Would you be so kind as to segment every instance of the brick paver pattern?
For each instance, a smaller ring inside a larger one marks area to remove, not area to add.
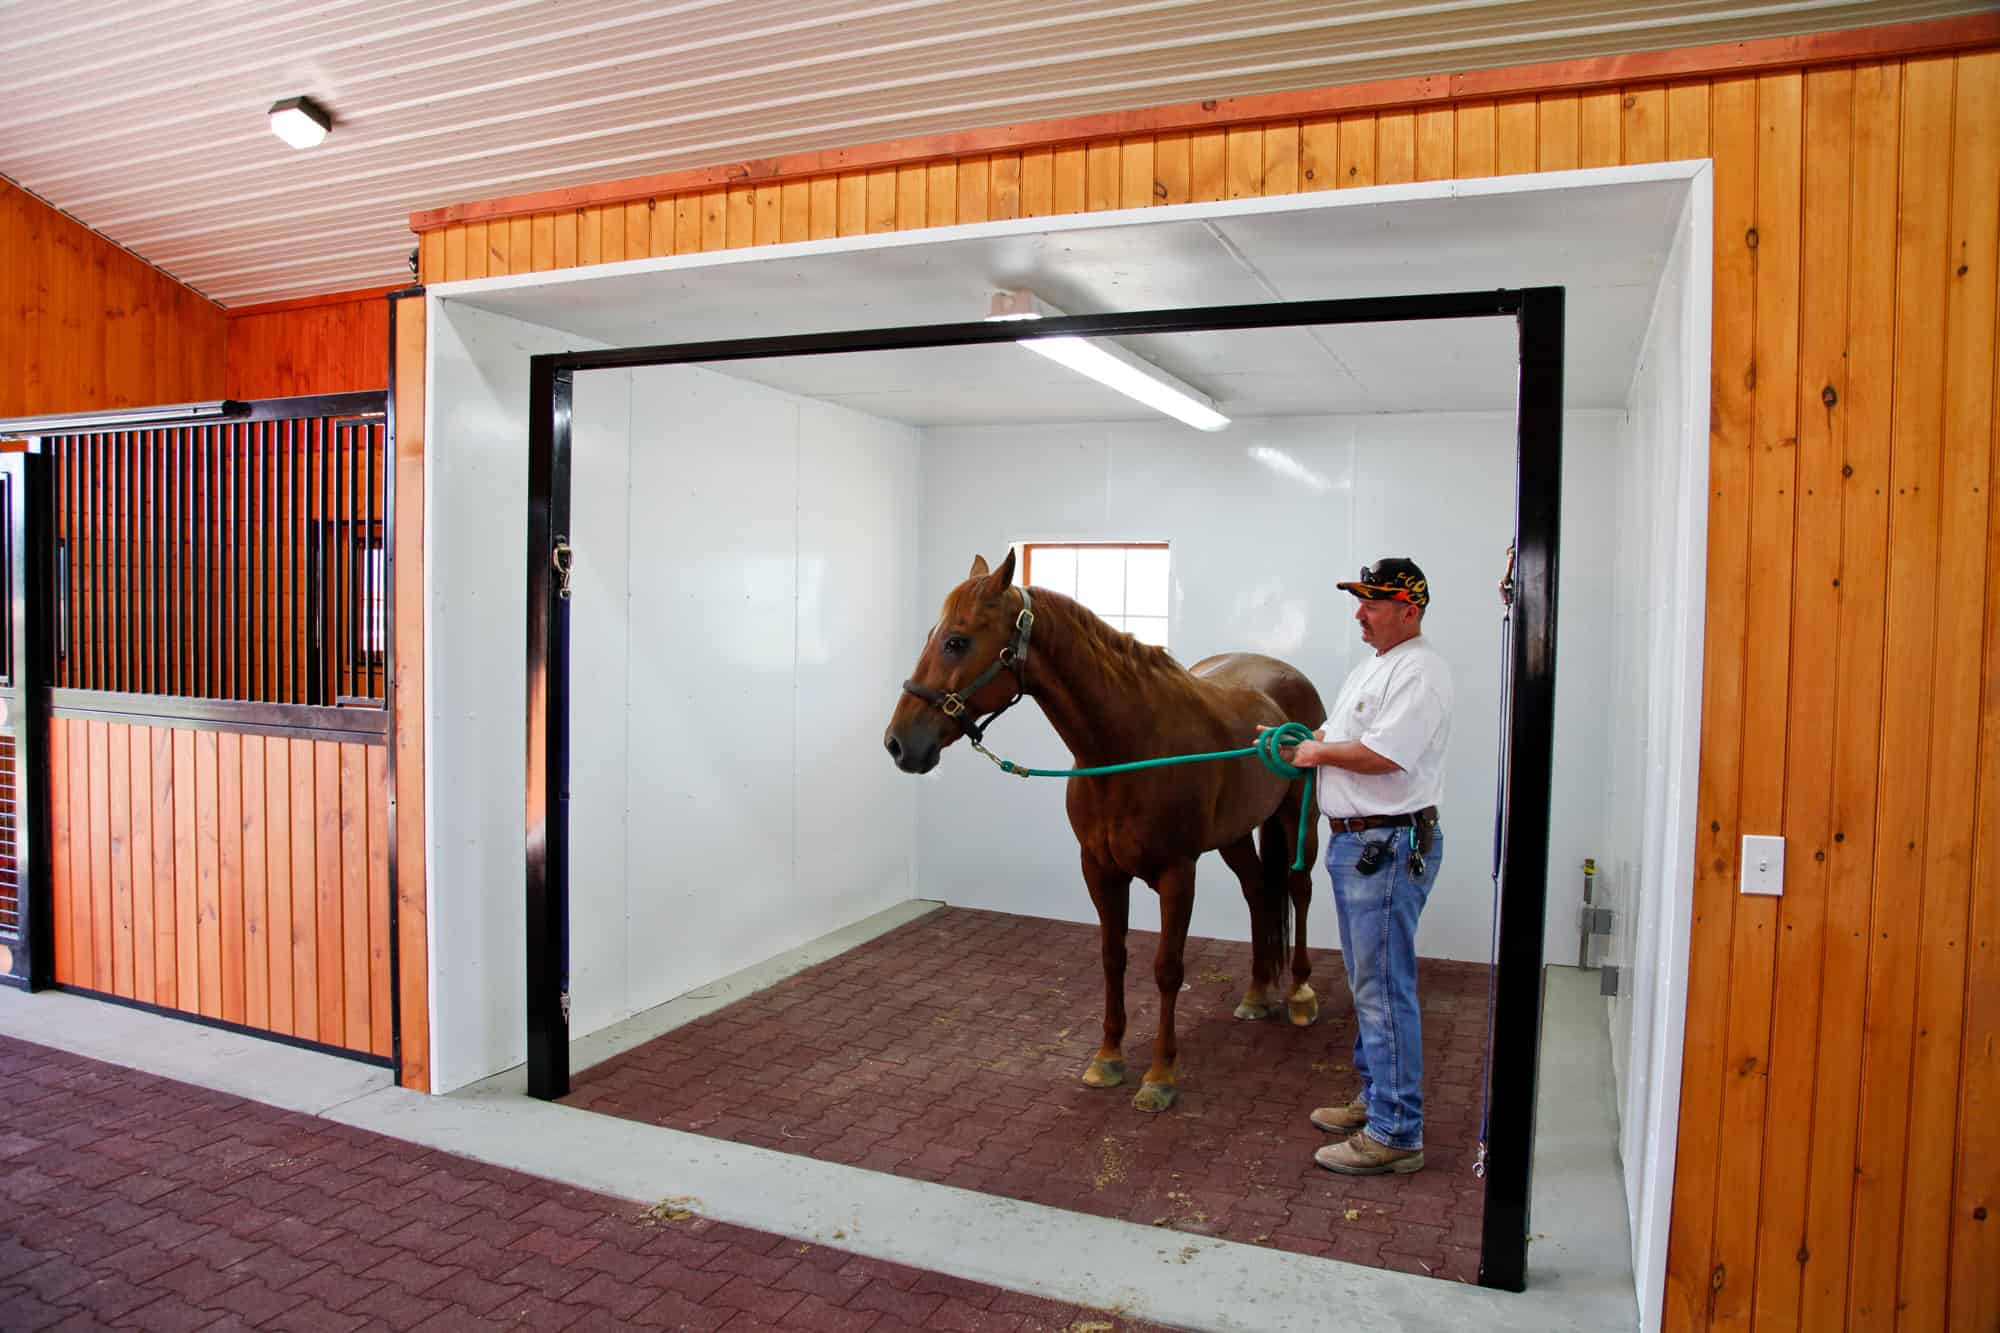
[[[911,1330],[1151,1330],[1151,1325],[800,1241],[594,1194],[377,1135],[0,1036],[0,1078],[8,1090],[8,1117],[0,1132],[0,1329],[15,1333],[52,1329],[466,1330],[771,1329],[907,1333]]]
[[[1248,972],[1248,945],[1191,938],[1178,1010],[1181,1096],[1169,1112],[1149,1117],[1129,1104],[1150,1058],[1159,1005],[1151,970],[1157,935],[1135,931],[1128,936],[1126,1086],[1103,1092],[1078,1082],[1101,1037],[1103,986],[1096,927],[948,906],[576,1076],[567,1104],[725,1139],[1097,1215],[1459,1281],[1476,1281],[1483,1191],[1472,1171],[1478,1137],[1489,969],[1480,963],[1419,962],[1425,1052],[1426,1170],[1409,1176],[1340,1177],[1314,1166],[1311,1153],[1329,1139],[1306,1120],[1311,1109],[1352,1095],[1353,1008],[1337,952],[1312,951],[1322,1019],[1312,1029],[1232,1018]]]

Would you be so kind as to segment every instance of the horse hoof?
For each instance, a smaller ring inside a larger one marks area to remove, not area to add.
[[[1316,1022],[1319,1012],[1318,1000],[1311,987],[1302,983],[1293,993],[1287,1003],[1289,1022],[1296,1027],[1307,1027]]]
[[[1274,1007],[1268,1004],[1253,1001],[1245,997],[1234,1010],[1234,1017],[1239,1020],[1256,1021],[1270,1018],[1274,1012]]]
[[[1087,1086],[1095,1088],[1107,1088],[1117,1086],[1122,1083],[1125,1073],[1125,1063],[1121,1060],[1107,1060],[1100,1058],[1093,1058],[1082,1077],[1082,1082]]]
[[[1168,1110],[1175,1102],[1176,1090],[1173,1084],[1144,1084],[1133,1100],[1134,1109],[1148,1113],[1159,1113]]]

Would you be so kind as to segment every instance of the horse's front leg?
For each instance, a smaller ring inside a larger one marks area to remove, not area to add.
[[[1105,1008],[1102,1043],[1081,1078],[1088,1087],[1114,1087],[1123,1082],[1125,1067],[1121,1051],[1126,1022],[1124,999],[1130,875],[1098,864],[1085,852],[1082,863],[1083,877],[1100,920],[1101,953],[1105,983]]]
[[[1175,1008],[1184,978],[1184,949],[1190,921],[1195,889],[1195,864],[1192,859],[1173,863],[1153,884],[1159,895],[1162,929],[1153,973],[1160,993],[1160,1022],[1154,1060],[1133,1103],[1138,1110],[1157,1113],[1168,1109],[1175,1101],[1177,1056]]]

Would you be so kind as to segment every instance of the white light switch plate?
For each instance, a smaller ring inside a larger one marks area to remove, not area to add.
[[[1741,893],[1780,896],[1783,892],[1784,840],[1781,836],[1743,835],[1742,843]]]

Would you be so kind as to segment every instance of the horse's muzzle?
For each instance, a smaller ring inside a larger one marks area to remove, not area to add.
[[[939,762],[941,748],[935,735],[899,737],[893,729],[885,735],[885,748],[900,769],[907,773],[922,774],[930,772]]]

